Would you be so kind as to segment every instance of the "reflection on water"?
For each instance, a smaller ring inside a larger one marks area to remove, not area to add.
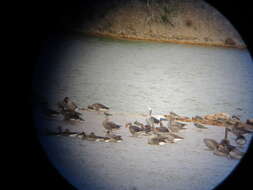
[[[58,53],[59,57],[53,58],[49,57],[41,59],[41,66],[37,68],[39,72],[35,73],[35,78],[39,79],[42,86],[36,84],[40,93],[46,96],[53,95],[52,103],[66,96],[68,96],[75,100],[80,107],[84,107],[95,102],[100,102],[111,107],[114,111],[129,112],[147,112],[147,106],[153,107],[154,113],[167,113],[172,111],[189,116],[220,112],[225,112],[242,115],[244,119],[248,118],[252,113],[253,91],[251,82],[253,78],[253,63],[247,50],[228,49],[220,48],[157,43],[135,42],[112,40],[108,40],[96,38],[84,38],[80,39],[74,38],[63,41],[57,48],[61,49]],[[51,73],[49,78],[45,73]],[[45,77],[41,76],[43,72]]]

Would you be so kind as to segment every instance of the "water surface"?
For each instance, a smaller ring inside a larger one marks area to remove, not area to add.
[[[146,113],[148,105],[153,109],[154,113],[166,113],[173,111],[183,115],[191,116],[205,114],[221,112],[226,112],[232,114],[238,114],[246,118],[251,116],[252,112],[253,94],[252,84],[253,74],[253,67],[252,60],[248,51],[244,50],[176,44],[146,42],[102,39],[102,38],[75,37],[56,43],[50,42],[54,45],[46,53],[46,57],[43,52],[40,60],[41,64],[35,73],[35,77],[41,85],[35,85],[39,92],[47,97],[52,96],[51,102],[53,103],[68,96],[74,100],[81,107],[85,107],[89,104],[96,102],[100,102],[111,107],[112,110],[121,112]]]

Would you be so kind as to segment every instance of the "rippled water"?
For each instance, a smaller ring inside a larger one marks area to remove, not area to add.
[[[38,92],[48,97],[52,95],[52,104],[68,95],[81,107],[85,107],[89,104],[96,102],[100,102],[110,107],[115,111],[136,113],[147,113],[147,105],[153,108],[154,113],[166,113],[173,111],[183,115],[190,116],[220,112],[227,112],[231,114],[238,114],[246,118],[252,117],[253,108],[253,90],[252,86],[253,76],[253,66],[251,57],[247,50],[228,49],[211,47],[206,47],[163,43],[135,42],[82,37],[83,38],[71,38],[58,43],[50,42],[54,45],[42,53],[40,64],[36,69],[34,81],[40,81],[34,85]]]

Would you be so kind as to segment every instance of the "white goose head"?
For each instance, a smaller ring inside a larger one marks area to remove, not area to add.
[[[150,117],[152,113],[152,108],[148,106],[149,114]]]

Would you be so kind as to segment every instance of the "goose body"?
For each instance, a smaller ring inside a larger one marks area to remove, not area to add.
[[[129,128],[129,130],[133,137],[134,135],[135,137],[141,134],[141,132],[142,134],[144,130],[141,128],[135,125],[132,125],[131,121],[130,123],[128,123],[124,126],[127,128]]]
[[[153,145],[165,145],[166,143],[165,138],[160,137],[162,136],[156,135],[151,136],[153,137],[148,138],[148,144]]]
[[[203,139],[203,140],[206,146],[211,150],[216,150],[218,146],[218,142],[212,139],[206,138]]]
[[[241,159],[244,155],[245,153],[240,151],[237,149],[233,149],[233,150],[229,152],[229,158],[233,159],[237,159],[237,160]]]
[[[55,110],[53,110],[49,108],[43,108],[42,113],[43,111],[43,113],[46,117],[53,118],[57,117],[57,116],[61,113]]]
[[[110,122],[107,116],[106,118],[103,122],[102,124],[105,129],[111,131],[116,129],[120,129],[121,126],[111,121]]]
[[[176,122],[172,120],[170,120],[170,122],[168,124],[168,128],[173,132],[179,132],[181,130],[186,129],[186,124],[178,122]]]
[[[76,120],[83,121],[85,120],[81,117],[81,113],[75,111],[63,110],[61,111],[63,112],[61,112],[64,117],[64,120],[68,121],[69,120]]]
[[[99,111],[105,111],[109,110],[109,107],[106,106],[102,104],[98,103],[94,103],[94,104],[88,106],[88,109]]]
[[[198,123],[194,123],[194,126],[198,127],[196,128],[205,129],[209,129],[203,125]]]
[[[160,127],[158,127],[154,128],[155,133],[156,132],[165,133],[169,133],[170,132],[168,128],[164,127],[162,121],[160,123]]]
[[[121,142],[123,140],[121,136],[119,135],[112,134],[110,131],[107,131],[106,136],[110,139],[106,142]]]
[[[147,124],[145,125],[137,121],[135,121],[134,124],[140,126],[143,131],[147,134],[148,134],[152,131],[152,127],[151,126]]]
[[[235,146],[231,145],[228,139],[227,138],[228,134],[228,130],[229,129],[225,128],[225,138],[220,141],[222,142],[218,143],[212,139],[204,139],[204,142],[209,149],[212,150],[214,155],[221,156],[233,159],[241,159],[244,154],[244,153],[238,150]]]
[[[76,104],[72,101],[69,99],[71,98],[65,97],[63,101],[59,102],[58,102],[57,106],[58,104],[58,108],[62,109],[60,110],[76,111],[77,107],[78,108]]]

